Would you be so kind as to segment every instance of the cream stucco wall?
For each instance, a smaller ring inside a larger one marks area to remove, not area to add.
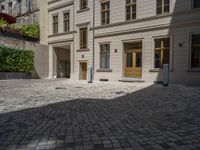
[[[94,52],[95,60],[95,75],[94,73],[95,80],[106,79],[113,81],[117,81],[124,78],[124,57],[123,42],[131,40],[141,40],[143,44],[142,53],[142,80],[149,82],[157,80],[161,80],[162,72],[150,72],[151,69],[154,69],[154,38],[163,37],[170,37],[171,44],[170,47],[170,79],[172,83],[177,83],[200,82],[200,71],[191,71],[190,65],[190,57],[189,55],[191,51],[190,41],[192,33],[200,33],[199,25],[200,23],[199,19],[200,9],[192,9],[192,1],[172,0],[170,2],[170,14],[161,15],[156,15],[156,0],[149,0],[137,1],[137,19],[130,21],[125,21],[125,0],[110,0],[110,25],[101,26],[100,21],[100,0],[95,0],[95,54]],[[54,46],[61,46],[66,45],[70,46],[71,65],[72,69],[71,74],[71,79],[79,79],[80,66],[80,62],[86,61],[88,65],[92,65],[93,51],[93,0],[88,0],[88,9],[85,11],[79,11],[79,1],[75,0],[50,0],[47,2],[48,8],[44,7],[47,12],[45,23],[45,25],[40,25],[44,27],[48,24],[42,39],[50,46],[49,51],[49,60],[50,64],[49,69],[52,78],[54,60],[53,56],[54,50]],[[99,45],[103,42],[109,42],[111,47],[110,58],[111,62],[110,63],[112,72],[96,72],[99,67]],[[79,51],[80,47],[79,34],[79,27],[88,26],[88,51]],[[70,12],[70,32],[63,33],[63,12],[68,11]],[[59,15],[59,33],[55,35],[52,34],[52,17],[55,13]]]

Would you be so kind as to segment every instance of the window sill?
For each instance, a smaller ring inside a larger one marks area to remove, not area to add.
[[[53,35],[48,35],[49,38],[52,37],[60,36],[65,35],[76,33],[76,31],[64,31],[66,32],[51,34]]]
[[[168,13],[160,14],[156,14],[157,17],[168,16],[172,13],[169,12]]]
[[[194,69],[190,68],[192,69],[188,69],[187,72],[200,72],[200,68]]]
[[[81,13],[87,11],[91,10],[89,9],[91,8],[84,8],[86,9],[78,10],[77,13]]]
[[[82,52],[89,51],[89,49],[78,49],[77,52]]]
[[[164,70],[159,68],[153,68],[155,69],[150,69],[149,72],[162,72]],[[170,69],[169,72],[174,72],[174,70],[172,69]]]
[[[110,25],[110,23],[106,24],[101,24],[100,27],[109,27]]]
[[[97,69],[97,72],[112,72],[112,69],[102,68],[101,69]]]
[[[136,17],[135,19],[131,19],[127,20],[128,19],[124,20],[128,23],[131,22],[129,23],[136,21],[137,19]]]

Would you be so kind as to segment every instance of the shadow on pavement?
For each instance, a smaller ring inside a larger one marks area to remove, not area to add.
[[[142,149],[146,150],[159,149],[200,149],[200,95],[199,89],[192,89],[194,94],[188,94],[184,92],[184,90],[177,87],[163,87],[156,85],[152,85],[152,86],[125,96],[111,100],[80,99],[58,103],[40,107],[2,114],[0,116],[0,150],[25,149],[31,150],[32,149],[71,149],[75,150],[106,149],[133,149],[138,150]]]

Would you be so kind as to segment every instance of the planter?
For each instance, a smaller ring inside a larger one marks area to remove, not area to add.
[[[19,79],[31,79],[31,73],[29,72],[0,72],[0,80],[4,80]]]
[[[34,42],[38,42],[39,40],[39,38],[32,37],[24,35],[18,31],[12,29],[6,28],[0,28],[0,35],[1,35],[13,38],[24,40]]]

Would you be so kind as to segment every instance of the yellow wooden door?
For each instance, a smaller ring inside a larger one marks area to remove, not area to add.
[[[82,62],[81,65],[81,80],[87,80],[87,63],[86,62]]]
[[[142,75],[142,52],[140,51],[133,51],[131,52],[127,52],[126,55],[126,62],[125,73],[125,77],[132,78],[140,78]]]

